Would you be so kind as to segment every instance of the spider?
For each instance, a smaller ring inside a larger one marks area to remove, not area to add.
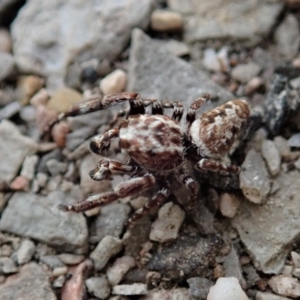
[[[229,165],[222,163],[221,159],[229,152],[248,122],[250,113],[249,105],[245,100],[237,99],[226,103],[204,113],[196,119],[196,111],[206,102],[210,99],[210,94],[205,94],[191,104],[186,115],[186,128],[182,128],[179,124],[184,112],[182,104],[178,102],[163,102],[153,99],[144,99],[137,93],[124,92],[95,98],[71,107],[48,125],[47,132],[55,124],[64,118],[85,114],[108,108],[125,101],[129,101],[129,109],[118,113],[116,120],[121,116],[126,116],[122,119],[119,127],[111,129],[100,135],[93,137],[90,143],[90,150],[98,154],[109,149],[111,140],[119,137],[119,146],[122,152],[126,152],[129,158],[126,164],[106,158],[100,160],[96,168],[89,173],[92,179],[98,181],[109,178],[115,174],[129,174],[130,178],[125,182],[119,184],[111,191],[90,196],[74,205],[59,205],[60,209],[66,211],[82,212],[98,206],[103,206],[116,200],[142,192],[157,184],[159,189],[156,195],[148,201],[129,218],[127,225],[131,225],[147,213],[154,207],[158,207],[169,197],[171,190],[169,180],[170,174],[174,174],[180,182],[184,184],[189,192],[188,211],[195,206],[198,189],[196,183],[189,174],[185,171],[184,166],[187,161],[191,161],[198,170],[207,170],[224,174],[239,173],[240,169],[237,165]],[[173,112],[171,117],[163,115],[164,108],[172,108]],[[152,114],[146,114],[145,110],[146,106],[152,106]]]

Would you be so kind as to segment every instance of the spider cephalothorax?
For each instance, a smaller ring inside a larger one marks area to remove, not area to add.
[[[249,104],[244,100],[233,100],[206,112],[196,119],[196,111],[211,97],[205,93],[201,98],[193,102],[186,115],[186,128],[181,128],[180,123],[183,113],[182,103],[176,102],[161,102],[151,99],[142,99],[138,93],[120,93],[106,96],[102,98],[96,98],[72,107],[50,124],[48,130],[56,123],[66,117],[84,114],[104,109],[125,101],[129,101],[130,107],[125,113],[125,119],[121,121],[120,126],[93,138],[90,144],[91,150],[98,154],[109,148],[111,139],[118,137],[120,150],[128,154],[128,162],[124,164],[107,158],[101,160],[96,168],[90,172],[90,177],[94,180],[101,180],[109,178],[115,174],[131,174],[130,180],[120,184],[112,191],[91,196],[84,200],[73,205],[60,205],[61,210],[79,212],[107,204],[115,200],[139,193],[158,183],[159,189],[157,195],[146,203],[143,207],[135,212],[128,222],[131,223],[138,220],[154,206],[160,206],[170,193],[170,185],[167,178],[172,172],[177,176],[178,180],[185,184],[190,193],[189,204],[189,210],[194,206],[197,193],[197,186],[191,176],[185,173],[183,166],[188,161],[192,161],[196,169],[227,173],[236,173],[240,170],[238,166],[222,164],[221,160],[230,150],[248,121],[250,113]],[[163,114],[163,108],[173,108],[173,113],[171,118]],[[144,108],[152,104],[152,114],[146,114]],[[124,115],[123,111],[118,115]]]

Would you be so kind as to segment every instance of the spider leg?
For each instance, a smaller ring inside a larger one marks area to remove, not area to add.
[[[84,200],[72,205],[59,205],[59,208],[64,211],[68,211],[81,212],[91,209],[95,207],[106,205],[118,199],[122,198],[139,193],[151,187],[155,184],[155,177],[149,173],[141,177],[136,177],[129,180],[116,186],[113,191],[108,192],[94,195],[90,196]]]
[[[236,174],[240,172],[240,167],[239,167],[235,165],[227,165],[218,161],[213,159],[204,158],[199,161],[198,161],[196,165],[196,169],[202,170],[206,170],[215,172],[219,172],[224,174],[227,175],[231,173]]]
[[[131,173],[137,170],[137,166],[129,165],[128,163],[124,164],[120,162],[111,160],[107,158],[103,158],[105,159],[100,160],[98,165],[94,170],[90,171],[89,175],[91,179],[98,181],[112,177],[111,176],[111,175],[118,174]]]
[[[166,101],[162,103],[163,108],[173,108],[173,113],[171,118],[176,121],[180,122],[181,119],[183,114],[184,110],[183,106],[181,102],[176,102]]]
[[[109,130],[104,133],[93,137],[90,143],[90,150],[95,153],[97,154],[101,154],[104,151],[109,149],[110,145],[110,140],[119,136],[119,130],[118,128],[114,128],[114,129]]]
[[[197,198],[198,189],[197,185],[193,179],[189,174],[185,173],[183,169],[180,169],[176,175],[179,181],[185,185],[188,190],[189,190],[190,194],[188,201],[188,210],[192,210],[195,207]]]
[[[198,99],[193,102],[190,106],[187,113],[186,118],[187,125],[187,129],[189,129],[191,125],[194,121],[196,117],[196,114],[197,110],[211,98],[209,94],[205,93]]]
[[[44,134],[50,131],[52,127],[63,119],[67,117],[72,117],[90,113],[100,110],[103,110],[116,105],[125,101],[129,101],[130,107],[130,114],[137,114],[144,113],[145,109],[141,98],[139,94],[137,93],[124,92],[122,93],[107,95],[102,98],[98,96],[87,101],[73,105],[69,109],[62,113],[58,115],[58,117],[49,123],[45,130]]]
[[[161,188],[158,192],[156,196],[146,202],[143,207],[134,212],[134,214],[129,218],[127,222],[127,226],[131,226],[134,223],[140,219],[149,212],[151,208],[155,207],[159,207],[168,197],[170,193],[170,192],[169,188]]]

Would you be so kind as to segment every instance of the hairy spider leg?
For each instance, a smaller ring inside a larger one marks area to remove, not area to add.
[[[81,212],[92,209],[92,208],[106,205],[118,199],[137,194],[152,187],[155,183],[155,177],[151,174],[147,173],[142,177],[136,177],[132,178],[127,181],[116,186],[113,191],[108,192],[94,195],[90,196],[84,200],[72,205],[59,205],[59,208],[64,211],[68,211]]]
[[[153,207],[157,207],[161,206],[163,202],[167,199],[170,193],[170,189],[166,187],[162,187],[154,197],[146,202],[143,207],[142,207],[136,211],[134,213],[128,220],[126,225],[129,226],[133,226],[131,225],[140,219],[150,211]]]
[[[187,133],[191,125],[194,121],[196,117],[196,113],[198,109],[200,109],[202,105],[206,103],[211,97],[209,94],[205,93],[200,98],[196,100],[191,104],[189,108],[186,117],[187,129]]]
[[[171,118],[176,121],[179,122],[180,122],[181,119],[183,114],[184,110],[183,106],[181,102],[177,102],[165,101],[162,104],[163,108],[172,108],[173,110],[173,112]]]
[[[90,178],[96,181],[100,181],[109,178],[111,178],[111,175],[118,174],[124,174],[131,173],[137,171],[138,167],[133,165],[129,165],[128,163],[125,164],[120,162],[111,160],[108,158],[104,158],[99,161],[99,162],[97,167],[89,173]]]
[[[97,154],[101,154],[104,151],[108,150],[110,146],[110,140],[119,136],[119,130],[118,128],[114,128],[114,129],[109,130],[102,134],[95,136],[91,139],[90,146],[90,150],[95,153]]]
[[[203,158],[196,163],[196,169],[202,170],[206,170],[214,172],[218,172],[222,173],[226,175],[231,174],[236,174],[240,172],[240,167],[239,167],[235,165],[227,165],[216,160],[207,158]]]
[[[58,117],[49,123],[45,130],[44,134],[50,131],[52,127],[63,119],[67,117],[72,117],[90,113],[97,111],[106,109],[113,106],[126,101],[129,101],[131,114],[143,114],[145,111],[140,95],[137,93],[124,92],[122,93],[107,95],[102,98],[98,96],[84,102],[76,104],[72,106],[64,112],[58,115]]]
[[[184,184],[189,191],[190,193],[188,201],[188,205],[187,210],[191,210],[195,207],[197,198],[198,190],[198,186],[190,175],[184,172],[183,168],[182,168],[177,172],[175,172],[175,174],[178,180],[183,184]]]

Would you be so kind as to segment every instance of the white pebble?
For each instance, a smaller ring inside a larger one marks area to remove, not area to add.
[[[151,16],[151,26],[153,30],[160,31],[168,31],[181,30],[183,26],[183,20],[181,14],[174,12],[166,10],[162,10],[156,9],[158,10],[154,10]]]
[[[268,281],[268,284],[275,293],[284,296],[294,298],[300,298],[300,283],[298,279],[287,276],[282,275],[278,275],[273,277]]]
[[[230,218],[233,218],[236,214],[240,206],[240,200],[233,194],[227,193],[223,193],[220,197],[220,210],[223,216]]]
[[[106,95],[115,93],[119,93],[125,90],[125,89],[127,82],[127,75],[123,70],[119,69],[116,70],[109,74],[100,81],[100,88],[102,92]]]
[[[242,289],[239,283],[237,278],[233,277],[222,277],[217,280],[216,284],[212,287],[211,287],[208,295],[207,300],[231,300],[235,299],[242,300],[250,300]]]
[[[269,140],[264,140],[262,144],[262,149],[261,147],[262,155],[263,157],[266,162],[270,175],[275,176],[279,173],[281,164],[281,157],[278,149],[273,141]]]

